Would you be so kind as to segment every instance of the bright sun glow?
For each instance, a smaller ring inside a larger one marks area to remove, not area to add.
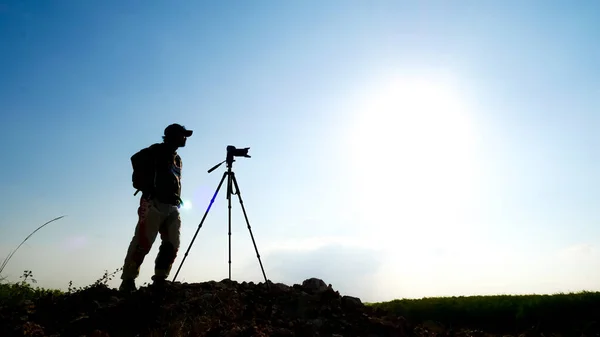
[[[460,277],[469,277],[466,271],[485,263],[485,257],[473,253],[474,223],[471,217],[476,203],[478,183],[478,157],[476,153],[477,137],[475,123],[466,96],[457,85],[441,76],[392,76],[374,86],[367,86],[370,90],[361,94],[353,109],[352,121],[346,137],[349,162],[348,169],[355,188],[352,197],[354,210],[362,229],[361,238],[366,242],[377,245],[385,257],[377,287],[392,293],[406,287],[417,293],[426,292],[428,282],[444,276],[447,283],[433,287],[431,291],[446,291],[466,282]],[[457,270],[464,271],[456,275]]]
[[[412,237],[430,235],[434,243],[443,240],[457,224],[465,222],[464,216],[472,200],[476,169],[475,164],[473,127],[465,101],[456,87],[442,79],[414,76],[397,76],[375,88],[357,105],[349,137],[352,176],[358,188],[355,193],[356,207],[361,210],[361,222],[373,224],[387,224],[386,231],[391,241],[398,235],[406,237],[408,229]]]

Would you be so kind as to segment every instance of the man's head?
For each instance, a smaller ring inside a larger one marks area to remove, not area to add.
[[[192,135],[194,131],[186,129],[184,126],[175,123],[170,125],[165,128],[164,133],[163,139],[165,143],[174,146],[175,148],[184,147],[186,143],[186,139]]]

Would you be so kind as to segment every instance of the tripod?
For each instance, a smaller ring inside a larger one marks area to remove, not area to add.
[[[216,169],[225,162],[227,163],[227,171],[224,172],[216,190],[204,215],[197,229],[178,269],[173,279],[173,283],[177,277],[186,258],[199,231],[203,225],[205,219],[221,187],[227,176],[228,219],[229,253],[228,259],[229,267],[229,280],[231,280],[231,194],[237,194],[253,244],[267,288],[269,286],[263,266],[245,209],[241,196],[239,188],[235,174],[232,170],[232,166],[235,156],[251,157],[247,155],[248,148],[242,149],[237,149],[233,146],[228,146],[226,160],[216,165],[207,171],[210,173]],[[235,187],[236,193],[233,192],[233,187]]]

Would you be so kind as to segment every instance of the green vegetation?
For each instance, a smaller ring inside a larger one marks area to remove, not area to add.
[[[32,286],[37,281],[33,279],[31,271],[26,270],[21,277],[21,281],[14,283],[0,283],[0,303],[8,305],[16,305],[24,302],[25,301],[35,301],[40,298],[48,296],[55,296],[64,294],[61,290],[46,289]]]
[[[72,281],[69,282],[67,292],[56,289],[48,289],[33,285],[38,282],[33,277],[33,273],[29,270],[25,270],[19,281],[14,283],[6,282],[6,278],[0,278],[0,302],[4,305],[17,305],[22,304],[26,301],[30,301],[34,302],[42,298],[54,297],[66,294],[70,294],[92,288],[100,286],[108,287],[108,283],[121,268],[120,268],[111,273],[106,272],[96,281],[93,284],[82,287],[74,287]]]
[[[577,293],[544,295],[504,295],[448,297],[413,299],[401,299],[385,302],[369,303],[369,305],[403,317],[413,324],[420,324],[429,321],[435,321],[447,328],[460,327],[482,330],[489,332],[507,333],[522,331],[530,329],[541,332],[558,332],[570,335],[579,335],[591,329],[597,330],[600,325],[600,292],[584,292]]]

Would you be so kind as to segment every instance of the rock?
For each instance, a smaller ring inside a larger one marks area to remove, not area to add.
[[[318,318],[317,319],[313,319],[309,321],[310,324],[318,328],[322,327],[323,325],[323,320],[322,320]]]
[[[344,308],[352,309],[356,309],[364,307],[364,305],[360,299],[359,298],[346,295],[342,297],[341,302],[341,303]]]
[[[304,280],[302,284],[302,288],[309,293],[320,293],[325,291],[329,288],[327,284],[322,280],[317,278],[310,278],[305,280]]]
[[[98,329],[96,329],[91,333],[90,337],[109,337],[111,336],[107,333]]]
[[[434,321],[430,320],[423,322],[423,326],[427,331],[432,332],[437,334],[442,333],[446,330],[444,326],[439,322]]]
[[[273,286],[274,288],[283,292],[287,292],[290,291],[291,288],[288,286],[282,283],[277,283],[273,284]]]
[[[45,332],[43,327],[35,322],[27,321],[22,326],[20,335],[23,336],[34,337],[41,336],[39,337],[45,336]]]

